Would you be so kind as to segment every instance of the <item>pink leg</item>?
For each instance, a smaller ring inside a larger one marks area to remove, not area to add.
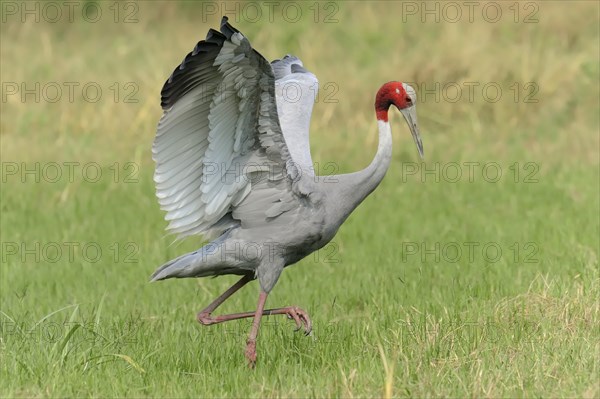
[[[244,276],[236,283],[221,295],[204,309],[198,313],[197,318],[198,322],[204,325],[211,325],[233,320],[252,317],[256,317],[256,312],[247,312],[216,316],[212,316],[212,312],[217,309],[220,305],[232,295],[252,280],[249,276]],[[305,335],[310,334],[312,327],[312,323],[307,312],[296,306],[291,306],[287,307],[274,309],[262,310],[262,315],[266,316],[284,314],[295,321],[297,328],[296,330],[300,330],[304,324]],[[260,305],[260,296],[259,303]]]
[[[304,326],[305,335],[309,335],[312,330],[312,323],[307,313],[303,310],[295,306],[273,309],[264,310],[264,308],[268,294],[265,291],[260,293],[256,311],[216,316],[211,316],[212,312],[227,299],[245,285],[252,279],[248,276],[244,276],[236,283],[226,291],[197,315],[198,322],[204,325],[211,325],[233,320],[252,317],[254,318],[248,339],[245,354],[249,362],[250,367],[254,367],[256,360],[256,342],[262,316],[285,314],[297,324],[296,332]]]
[[[256,312],[254,314],[254,318],[248,339],[245,354],[251,368],[255,367],[256,361],[256,342],[261,319],[262,315],[270,315],[285,314],[296,321],[297,327],[296,332],[302,327],[302,323],[304,322],[306,335],[310,334],[312,327],[311,321],[307,313],[301,309],[294,306],[283,308],[264,310],[264,307],[268,294],[264,292],[261,292],[259,298]],[[250,317],[250,312],[230,316]]]
[[[251,368],[255,367],[257,355],[256,354],[256,341],[260,324],[261,318],[263,314],[265,304],[268,294],[261,291],[258,302],[256,311],[254,315],[254,319],[252,325],[249,336],[247,340],[247,344],[245,354]]]
[[[295,321],[297,327],[296,332],[304,326],[305,335],[309,335],[312,330],[312,323],[307,312],[296,306],[290,306],[281,308],[263,310],[261,315],[267,316],[284,314]],[[238,319],[254,317],[256,316],[256,312],[247,312],[224,315],[216,316],[212,316],[204,311],[199,313],[197,318],[200,323],[204,325],[210,325]]]
[[[204,325],[208,325],[213,324],[220,321],[212,321],[215,319],[211,317],[211,313],[217,308],[226,300],[232,295],[252,280],[250,276],[246,275],[237,282],[216,299],[204,309],[198,313],[197,318],[198,322]]]

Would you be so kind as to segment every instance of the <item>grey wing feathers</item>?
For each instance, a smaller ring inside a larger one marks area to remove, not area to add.
[[[153,147],[153,158],[156,162],[155,179],[157,197],[169,223],[168,230],[182,237],[197,234],[212,236],[219,235],[231,227],[245,224],[245,220],[263,221],[290,208],[302,193],[294,189],[297,172],[289,154],[279,123],[275,101],[274,75],[271,66],[258,52],[254,51],[246,38],[228,23],[225,16],[221,24],[221,32],[210,30],[205,40],[198,43],[192,52],[188,54],[166,82],[161,93],[164,113],[159,123]],[[248,205],[254,191],[261,191],[261,209],[253,210]],[[266,173],[269,178],[261,180],[256,175]]]
[[[276,85],[277,108],[280,124],[293,161],[303,174],[310,177],[314,176],[314,169],[310,151],[309,131],[313,106],[318,92],[318,81],[315,75],[305,69],[301,60],[294,56],[289,54],[279,60],[275,60],[271,63],[276,79]]]

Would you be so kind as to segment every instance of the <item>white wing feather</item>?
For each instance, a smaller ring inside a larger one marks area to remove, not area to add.
[[[279,121],[293,161],[301,169],[303,174],[314,177],[314,167],[310,152],[310,142],[309,138],[310,122],[314,103],[318,93],[318,80],[315,75],[304,69],[302,61],[295,56],[287,55],[282,59],[273,61],[272,65],[276,79],[275,88]]]

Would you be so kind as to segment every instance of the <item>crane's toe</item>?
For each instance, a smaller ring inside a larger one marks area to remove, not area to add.
[[[285,309],[286,313],[289,318],[294,320],[296,324],[296,332],[303,328],[306,336],[310,335],[312,328],[312,322],[307,312],[300,308],[296,306],[291,306]]]

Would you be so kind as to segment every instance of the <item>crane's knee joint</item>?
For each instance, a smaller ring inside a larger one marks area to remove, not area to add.
[[[214,324],[214,320],[211,316],[211,313],[207,312],[199,312],[197,316],[197,320],[200,324],[205,325],[209,325]]]

